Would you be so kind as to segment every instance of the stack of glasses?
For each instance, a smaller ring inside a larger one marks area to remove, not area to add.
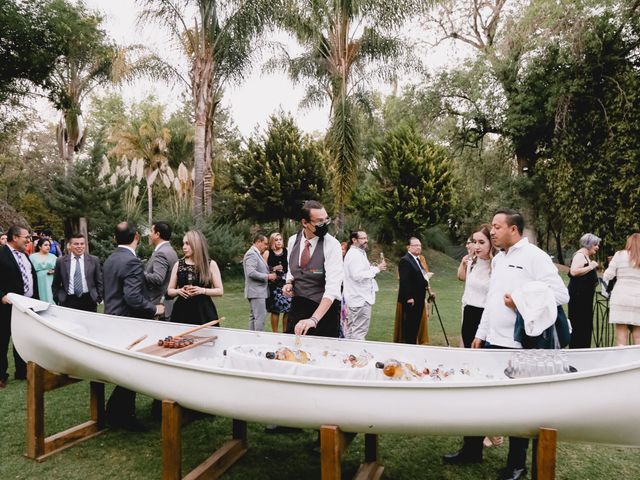
[[[523,378],[539,376],[563,374],[575,371],[569,364],[566,353],[558,350],[522,350],[513,354],[509,361],[505,374],[511,378]]]

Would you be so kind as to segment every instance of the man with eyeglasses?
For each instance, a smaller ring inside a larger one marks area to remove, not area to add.
[[[287,332],[299,335],[312,335],[332,337],[338,337],[341,300],[341,288],[343,277],[343,266],[340,242],[328,233],[330,219],[323,205],[316,201],[311,200],[304,203],[301,214],[301,230],[295,235],[291,236],[288,242],[288,261],[289,269],[283,291],[285,295],[292,297],[291,308],[288,317]]]
[[[430,299],[433,295],[429,283],[429,271],[426,261],[421,254],[422,246],[420,240],[412,236],[407,243],[407,252],[400,260],[398,265],[399,275],[399,288],[394,331],[394,342],[410,344],[429,344],[427,322],[428,318],[425,299],[428,291]]]
[[[0,388],[5,388],[8,376],[8,365],[7,356],[9,343],[11,335],[11,317],[12,309],[11,302],[7,295],[11,292],[33,298],[39,299],[36,272],[27,255],[26,250],[29,234],[28,230],[22,226],[14,225],[7,230],[7,244],[0,249],[0,294]],[[15,380],[26,380],[26,364],[13,346],[13,352],[15,363]]]
[[[357,231],[350,234],[351,245],[344,258],[344,296],[348,311],[347,316],[345,338],[359,340],[365,340],[369,328],[372,310],[372,306],[375,302],[375,292],[379,289],[374,277],[380,272],[386,270],[386,264],[384,260],[376,266],[371,265],[367,257],[366,250],[368,246],[368,234],[363,231]]]

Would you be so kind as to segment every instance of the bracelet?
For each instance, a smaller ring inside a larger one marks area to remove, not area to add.
[[[318,326],[317,325],[319,321],[315,316],[312,316],[308,319],[314,322],[314,328]]]

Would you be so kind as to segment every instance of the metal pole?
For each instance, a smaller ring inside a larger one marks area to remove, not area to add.
[[[436,303],[435,298],[432,298],[432,303],[433,307],[432,312],[434,308],[435,310],[445,338],[446,344],[449,348],[450,345],[441,317],[439,310]]]

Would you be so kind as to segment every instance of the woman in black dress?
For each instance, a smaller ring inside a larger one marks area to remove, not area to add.
[[[287,271],[288,271],[287,249],[283,247],[283,239],[281,234],[276,232],[271,234],[269,238],[269,249],[263,254],[270,271],[277,274],[276,281],[269,281],[269,296],[266,301],[267,311],[271,313],[271,326],[273,332],[278,332],[279,315],[283,313],[283,325],[282,332],[285,333],[287,328],[287,313],[289,312],[291,299],[282,293],[282,288],[285,283]]]
[[[568,306],[568,314],[572,328],[570,348],[590,348],[593,328],[593,301],[598,278],[596,271],[598,263],[590,259],[598,250],[601,239],[595,235],[587,232],[580,240],[581,248],[575,253],[570,267],[568,288],[570,299]]]
[[[167,292],[168,297],[177,297],[173,307],[171,318],[172,322],[201,325],[219,318],[212,297],[222,296],[224,292],[219,269],[215,261],[209,259],[207,242],[202,232],[195,230],[186,232],[183,241],[183,247],[184,257],[177,262],[173,268]]]

